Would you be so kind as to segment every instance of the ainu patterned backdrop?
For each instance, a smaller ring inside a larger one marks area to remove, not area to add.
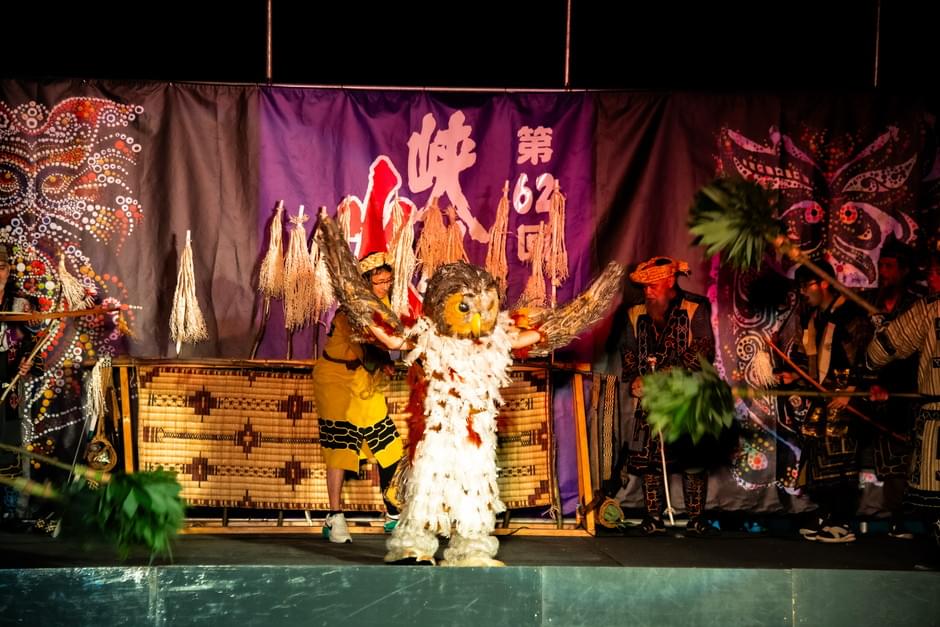
[[[101,268],[119,252],[143,216],[135,180],[142,147],[134,127],[143,107],[95,97],[70,97],[48,106],[32,101],[14,106],[0,100],[0,242],[13,252],[12,273],[18,285],[40,312],[57,308],[59,291],[56,269],[61,256],[69,272],[78,278],[95,303],[112,306],[128,302],[128,292],[122,277]],[[44,375],[30,379],[24,389],[23,406],[32,413],[32,420],[24,421],[24,441],[37,450],[56,455],[56,442],[67,441],[74,447],[77,433],[72,426],[84,420],[80,410],[82,362],[123,351],[115,314],[100,314],[75,319],[66,324],[50,326],[54,338],[40,356],[44,359]],[[126,313],[133,320],[133,310]]]
[[[580,290],[598,265],[612,259],[631,264],[661,253],[690,260],[694,274],[684,287],[711,296],[721,371],[734,383],[754,383],[755,356],[766,355],[768,337],[786,344],[797,306],[791,267],[769,260],[760,275],[741,275],[720,268],[693,245],[686,224],[693,191],[719,173],[738,173],[785,192],[781,213],[789,233],[817,259],[830,258],[842,278],[858,288],[874,284],[881,247],[889,234],[918,246],[937,231],[940,188],[936,102],[921,95],[875,91],[858,94],[712,94],[637,92],[473,94],[64,80],[47,82],[0,80],[0,241],[14,247],[16,284],[42,309],[56,306],[58,255],[98,303],[135,305],[125,313],[134,338],[120,337],[114,315],[83,318],[65,323],[46,352],[45,373],[28,381],[20,408],[27,445],[71,461],[82,436],[82,378],[99,355],[127,353],[139,358],[172,356],[167,328],[181,238],[192,229],[198,298],[205,311],[210,340],[184,349],[184,357],[247,358],[262,308],[254,283],[273,205],[282,197],[293,214],[300,203],[332,209],[347,195],[384,209],[388,198],[408,199],[420,207],[443,190],[471,226],[465,241],[471,261],[484,259],[483,230],[493,225],[504,182],[510,182],[510,283],[520,292],[529,273],[527,234],[545,220],[542,198],[555,180],[567,197],[566,232],[571,275],[558,293],[562,299]],[[739,407],[744,434],[731,476],[725,473],[710,493],[724,509],[780,509],[779,488],[789,489],[798,454],[787,406],[754,403]],[[572,512],[577,500],[571,414],[554,413],[563,511]],[[259,356],[281,358],[286,344],[277,301]],[[597,358],[605,334],[614,322],[580,345],[579,359]],[[379,160],[395,166],[392,185],[376,186],[369,175]],[[299,358],[309,355],[310,331],[295,335]]]
[[[186,502],[193,506],[276,509],[327,510],[326,471],[320,447],[310,368],[284,367],[260,364],[256,367],[196,366],[170,364],[138,366],[138,455],[140,470],[151,470],[160,466],[177,472]],[[547,382],[544,370],[520,367],[512,369],[512,384],[503,390],[505,403],[499,418],[498,458],[500,495],[510,509],[550,505],[550,481]],[[375,464],[370,464],[362,479],[347,481],[344,487],[344,507],[354,511],[382,511],[382,507]],[[405,441],[409,435],[404,411],[409,397],[404,372],[398,372],[389,382],[387,397],[390,414]]]

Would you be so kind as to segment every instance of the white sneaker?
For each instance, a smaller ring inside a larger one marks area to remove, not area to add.
[[[909,540],[914,540],[914,534],[906,530],[903,526],[896,524],[892,524],[888,532],[888,536],[896,539]]]
[[[323,532],[328,538],[331,543],[351,543],[352,539],[349,533],[347,523],[343,513],[332,515],[328,515],[325,520]]]

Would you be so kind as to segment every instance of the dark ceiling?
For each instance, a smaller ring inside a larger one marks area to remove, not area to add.
[[[572,0],[570,62],[571,88],[680,89],[732,90],[749,89],[865,89],[873,86],[877,32],[879,87],[922,91],[935,82],[937,11],[930,3],[901,0],[793,0],[786,2],[724,1],[684,3],[665,0]],[[564,88],[565,81],[566,0],[472,0],[467,3],[273,0],[272,78],[274,83],[435,87]],[[56,2],[6,4],[0,12],[0,76],[8,78],[60,77],[265,83],[266,1],[166,0],[132,4]]]

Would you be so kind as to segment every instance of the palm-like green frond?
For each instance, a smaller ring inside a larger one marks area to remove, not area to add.
[[[739,178],[718,178],[700,189],[695,196],[690,210],[689,223],[690,231],[695,237],[695,243],[705,247],[709,255],[721,253],[729,263],[740,269],[756,268],[760,264],[769,241],[779,234],[780,226],[774,215],[774,194],[755,183]]]
[[[717,371],[710,363],[700,358],[701,371],[692,372],[676,368],[643,376],[643,396],[640,402],[648,414],[647,421],[655,431],[660,431],[666,442],[673,442],[686,434],[696,443],[706,435],[717,436],[732,424],[734,417],[734,403],[730,386],[720,378]]]
[[[171,555],[170,541],[184,525],[185,505],[179,495],[181,488],[174,473],[161,470],[111,475],[111,480],[98,486],[80,478],[63,489],[61,499],[63,504],[62,525],[63,534],[90,539],[102,539],[116,547],[120,556],[125,558],[132,547],[143,546],[150,550],[151,557],[158,555]]]

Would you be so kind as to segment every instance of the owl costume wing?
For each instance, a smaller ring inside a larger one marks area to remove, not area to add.
[[[551,351],[565,346],[575,339],[580,332],[603,318],[615,297],[620,293],[625,267],[615,262],[610,262],[601,274],[592,282],[590,286],[575,298],[567,303],[558,307],[530,312],[522,316],[517,314],[513,316],[520,328],[536,328],[543,336],[542,340],[528,349],[528,356],[547,356]]]
[[[320,248],[328,268],[333,288],[337,299],[345,309],[353,326],[360,335],[359,340],[367,340],[373,336],[367,329],[371,326],[380,327],[389,334],[400,335],[405,331],[399,317],[373,293],[371,287],[362,276],[360,267],[336,223],[325,212],[321,212],[318,230],[320,241]]]

